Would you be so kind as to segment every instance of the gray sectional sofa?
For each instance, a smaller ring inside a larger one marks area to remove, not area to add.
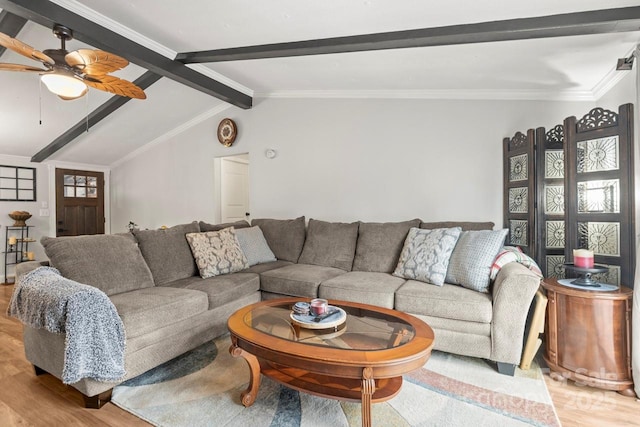
[[[231,226],[237,228],[250,227],[247,222],[216,225],[195,222],[160,230],[143,230],[125,234],[50,238],[43,238],[42,243],[52,266],[58,269],[64,277],[97,287],[106,293],[117,309],[126,330],[125,379],[134,377],[226,332],[226,320],[236,309],[261,300],[285,296],[314,297],[361,302],[404,311],[425,320],[435,331],[435,349],[495,361],[500,372],[511,373],[520,360],[526,319],[531,302],[541,279],[521,264],[511,263],[502,268],[486,294],[449,283],[438,286],[393,275],[408,232],[413,227],[424,229],[460,227],[465,231],[490,230],[494,223],[424,223],[418,219],[392,223],[332,223],[311,219],[307,225],[304,217],[289,220],[255,219],[251,225],[259,226],[269,247],[278,260],[254,265],[242,271],[201,279],[185,234],[215,231]],[[61,379],[64,356],[65,336],[24,325],[25,356],[36,368],[36,373],[47,372]],[[99,407],[110,398],[110,389],[116,384],[86,378],[72,385],[86,396],[86,406]],[[18,277],[41,265],[33,262],[20,264],[17,270]]]

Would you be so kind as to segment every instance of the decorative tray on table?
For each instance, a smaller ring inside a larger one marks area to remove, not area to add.
[[[292,311],[289,316],[293,322],[301,327],[309,329],[325,329],[337,327],[344,323],[346,321],[347,315],[343,309],[339,307],[329,305],[327,308],[327,313],[322,314],[317,316],[313,314],[300,314]]]
[[[599,282],[591,275],[605,273],[609,270],[608,266],[596,264],[591,268],[578,267],[571,263],[564,263],[564,268],[574,272],[579,276],[578,278],[564,279],[557,280],[562,285],[579,289],[597,291],[610,291],[617,290],[619,286],[606,283]]]

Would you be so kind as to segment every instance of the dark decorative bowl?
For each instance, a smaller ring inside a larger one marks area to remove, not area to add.
[[[9,212],[9,217],[15,221],[13,225],[15,227],[22,227],[26,226],[26,225],[25,221],[32,217],[32,216],[33,215],[28,212],[24,211],[14,211],[10,213]]]

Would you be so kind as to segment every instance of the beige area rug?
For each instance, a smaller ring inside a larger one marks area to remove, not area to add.
[[[228,351],[230,342],[228,337],[221,337],[115,388],[111,401],[125,410],[157,426],[310,427],[361,426],[360,404],[321,398],[292,390],[264,377],[255,404],[246,409],[240,402],[240,394],[245,388],[250,374],[244,359],[231,357]],[[372,416],[374,426],[474,426],[560,426],[539,367],[535,364],[528,372],[517,369],[514,378],[499,374],[493,365],[483,360],[438,352],[434,352],[424,367],[405,376],[401,392],[391,400],[373,405]]]

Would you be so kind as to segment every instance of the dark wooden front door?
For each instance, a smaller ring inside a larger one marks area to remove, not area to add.
[[[56,222],[57,236],[69,236],[99,234],[104,234],[104,176],[102,172],[61,169],[56,169]]]

